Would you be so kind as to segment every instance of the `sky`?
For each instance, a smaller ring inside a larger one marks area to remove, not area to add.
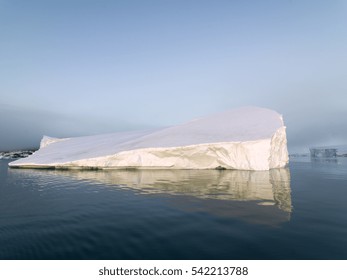
[[[176,125],[201,116],[248,105],[270,108],[282,114],[287,128],[289,152],[306,151],[308,146],[323,145],[347,144],[347,1],[324,1],[286,0],[280,1],[164,0],[128,1],[92,0],[0,0],[0,151],[38,146],[42,135],[65,137]]]

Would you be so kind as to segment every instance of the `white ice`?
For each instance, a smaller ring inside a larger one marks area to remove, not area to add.
[[[219,168],[249,170],[268,170],[272,168],[278,168],[285,167],[288,162],[288,158],[286,134],[282,116],[276,112],[268,109],[253,107],[245,107],[194,120],[184,124],[156,130],[134,131],[92,136],[66,138],[62,139],[52,138],[45,136],[41,142],[40,149],[31,156],[10,163],[10,167],[46,168],[50,167],[61,168],[98,168],[102,169],[113,168],[200,169],[210,169]]]

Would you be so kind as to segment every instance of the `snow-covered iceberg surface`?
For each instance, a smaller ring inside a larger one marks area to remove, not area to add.
[[[29,157],[15,161],[9,164],[12,167],[47,168],[98,168],[102,169],[117,168],[196,169],[229,169],[252,170],[266,170],[285,167],[288,162],[287,142],[285,128],[282,117],[277,112],[267,109],[255,107],[245,107],[194,120],[184,124],[156,130],[121,132],[111,134],[60,139],[47,137],[43,137],[39,150]]]

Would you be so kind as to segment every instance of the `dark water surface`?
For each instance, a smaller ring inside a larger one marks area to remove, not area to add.
[[[8,160],[0,160],[0,259],[347,259],[347,159],[341,158],[333,161],[292,161],[288,169],[257,172],[251,171],[205,170],[171,171],[167,170],[119,171],[71,171],[8,169]]]

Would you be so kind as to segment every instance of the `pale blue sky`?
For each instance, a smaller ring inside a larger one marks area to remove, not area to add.
[[[114,1],[108,0],[92,1],[56,0],[48,1],[0,0],[0,150],[33,145],[45,134],[56,136],[69,136],[177,124],[199,116],[245,105],[253,105],[271,108],[283,114],[288,128],[289,147],[293,150],[310,145],[347,143],[347,1],[168,1]]]

